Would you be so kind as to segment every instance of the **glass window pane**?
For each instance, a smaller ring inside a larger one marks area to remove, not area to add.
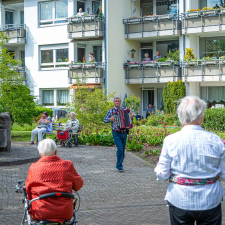
[[[63,18],[68,17],[68,1],[58,1],[60,2],[55,2],[55,7],[56,7],[55,11],[56,13],[55,18]]]
[[[54,105],[54,91],[52,90],[43,90],[42,93],[43,96],[42,101],[43,105]]]
[[[176,0],[171,1],[165,0],[157,0],[156,3],[156,13],[157,15],[170,14],[177,14],[178,12],[178,1]]]
[[[53,63],[53,50],[42,50],[41,53],[41,63]]]
[[[68,49],[57,49],[56,52],[56,62],[68,62]]]
[[[5,13],[5,24],[13,24],[13,12],[7,11]]]
[[[100,1],[95,1],[91,4],[94,4],[92,6],[93,8],[92,13],[94,14],[98,14],[99,12]]]
[[[83,2],[77,1],[77,12],[79,12],[79,9],[82,8],[82,12],[85,12],[85,3]]]
[[[54,2],[47,2],[43,3],[40,3],[40,20],[49,20],[53,19],[52,15],[53,3]]]
[[[69,90],[58,90],[57,93],[57,105],[66,105],[69,101]]]
[[[207,38],[205,43],[205,47],[206,51],[205,53],[203,49],[202,54],[203,56],[216,57],[218,57],[225,56],[225,39],[219,38]]]
[[[212,7],[217,7],[219,8],[220,6],[224,6],[224,1],[222,0],[201,0],[200,3],[200,7],[201,9],[205,7],[209,8]]]
[[[24,25],[24,10],[22,13],[21,11],[20,17],[21,17],[20,19],[21,23],[20,21],[21,25]]]

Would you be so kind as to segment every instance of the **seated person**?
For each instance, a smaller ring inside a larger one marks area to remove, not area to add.
[[[31,143],[29,144],[34,144],[34,142],[36,134],[38,134],[38,141],[41,141],[42,139],[42,134],[45,132],[53,132],[52,123],[52,121],[50,117],[48,117],[48,113],[47,112],[43,112],[42,116],[38,122],[39,125],[33,130],[32,129],[31,138]]]
[[[159,51],[156,52],[156,57],[155,55],[153,61],[158,61],[161,57]]]
[[[152,107],[152,104],[149,104],[147,109],[146,112],[146,120],[148,117],[148,115],[149,117],[152,112],[154,114],[155,113],[155,109],[153,105]]]
[[[71,120],[68,120],[64,128],[65,130],[70,131],[71,129],[72,133],[77,133],[78,131],[79,126],[79,122],[75,117],[75,113],[73,112],[70,113]],[[75,139],[75,143],[76,143],[75,145],[79,144],[78,143],[78,137],[76,134]]]
[[[141,116],[137,113],[136,114],[136,120],[141,120]]]
[[[32,164],[29,169],[27,180],[25,184],[29,200],[36,198],[41,195],[53,192],[63,192],[72,193],[72,190],[77,191],[82,187],[84,182],[80,175],[79,175],[74,167],[73,163],[69,160],[64,160],[57,156],[57,151],[55,142],[51,139],[45,139],[39,143],[38,147],[39,153],[41,157],[37,162]],[[60,223],[64,221],[72,218],[73,214],[73,200],[66,198],[47,198],[49,199],[33,201],[31,209],[31,218],[35,220],[46,220]]]
[[[145,53],[145,57],[143,61],[151,61],[151,58],[150,58],[148,53]]]
[[[82,12],[82,8],[79,8],[79,10],[77,14],[77,16],[84,16],[85,12]]]

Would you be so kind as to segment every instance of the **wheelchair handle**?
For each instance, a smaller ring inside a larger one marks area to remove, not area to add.
[[[55,193],[51,193],[42,195],[39,196],[39,199],[51,198],[58,197],[65,197],[74,199],[76,197],[74,195],[69,193],[63,192],[53,192]]]

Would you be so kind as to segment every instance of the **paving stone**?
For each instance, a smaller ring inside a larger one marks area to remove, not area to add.
[[[124,173],[118,173],[115,167],[116,159],[116,148],[112,147],[79,146],[78,148],[68,148],[64,147],[58,148],[58,154],[62,159],[72,160],[78,172],[84,178],[84,186],[79,192],[81,199],[81,205],[78,214],[78,225],[123,225],[136,224],[140,225],[155,224],[169,224],[169,216],[168,209],[163,199],[165,195],[168,182],[156,182],[154,168],[149,164],[136,156],[130,152],[126,152],[124,164]],[[27,174],[30,163],[22,165],[0,167],[0,223],[5,225],[20,224],[23,212],[23,208],[22,199],[23,195],[15,193],[15,186],[17,179],[26,180]],[[223,215],[225,211],[225,204],[222,202]],[[223,224],[225,224],[225,218],[223,218]],[[26,148],[26,144],[22,145]],[[26,157],[24,154],[22,157]]]

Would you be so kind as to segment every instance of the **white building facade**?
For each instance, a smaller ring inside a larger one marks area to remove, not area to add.
[[[70,96],[75,94],[76,86],[75,82],[77,77],[84,82],[85,76],[91,88],[96,85],[106,88],[111,93],[116,91],[116,96],[124,98],[125,92],[129,95],[134,94],[142,99],[139,113],[143,113],[151,102],[158,109],[163,107],[162,91],[167,82],[181,80],[186,83],[187,95],[197,95],[212,105],[225,103],[225,8],[225,2],[220,0],[78,0],[57,0],[51,1],[43,0],[0,0],[0,18],[1,28],[10,39],[7,45],[8,50],[16,53],[15,59],[21,59],[23,63],[20,69],[26,76],[26,83],[30,88],[41,104],[47,107],[62,107],[70,101]],[[188,61],[183,61],[186,48],[192,48],[196,60]],[[179,50],[179,61],[167,60],[169,51],[173,52]],[[161,58],[165,57],[164,63],[154,59],[158,50]],[[95,60],[89,61],[89,52],[94,54]],[[146,52],[152,60],[145,61]],[[80,8],[82,9],[82,16],[77,14]],[[135,49],[134,58],[131,54],[132,49]]]

